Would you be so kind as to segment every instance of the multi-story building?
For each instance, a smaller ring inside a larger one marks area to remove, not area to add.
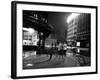
[[[77,24],[78,22],[79,14],[76,14],[76,12],[74,17],[73,14],[74,16],[73,12],[68,18],[68,22],[67,33],[67,39],[66,37],[68,44],[68,45],[73,46],[77,45],[76,44],[77,36],[76,32],[77,34],[77,30],[78,26]]]
[[[48,13],[46,12],[41,11],[37,11],[23,10],[23,28],[31,29],[30,28],[35,32],[33,34],[29,34],[25,32],[23,32],[23,34],[24,38],[22,39],[26,42],[24,44],[27,42],[30,46],[35,45],[36,47],[36,45],[40,47],[44,47],[46,37],[47,38],[48,37],[52,30],[52,28],[50,24],[48,24]],[[30,38],[30,39],[31,40],[27,39],[27,41],[23,39],[27,38],[31,37]],[[25,47],[27,47],[26,45]]]
[[[78,20],[78,24],[76,25],[78,25],[77,32],[77,42],[81,43],[80,44],[80,47],[90,47],[90,44],[91,40],[90,42],[91,34],[90,36],[91,32],[90,33],[91,29],[91,21],[90,17],[91,19],[90,14],[80,14],[80,16]]]
[[[75,14],[73,18],[69,20],[67,30],[67,40],[70,46],[71,45],[77,46],[77,45],[81,47],[89,47],[90,43],[90,25],[91,27],[90,22],[91,22],[90,19],[90,14],[84,13],[78,13],[80,14],[75,13],[76,15],[75,17]],[[72,16],[74,14],[73,12]]]

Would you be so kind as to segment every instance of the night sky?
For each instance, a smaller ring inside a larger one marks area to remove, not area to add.
[[[68,16],[71,14],[67,12],[66,13],[58,12],[50,12],[52,13],[48,13],[48,23],[52,25],[54,28],[54,30],[56,35],[55,37],[52,33],[52,38],[56,38],[60,41],[65,41],[65,34],[66,36],[65,31],[67,28],[67,21],[66,21]]]

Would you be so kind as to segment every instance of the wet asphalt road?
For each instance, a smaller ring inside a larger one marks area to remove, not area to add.
[[[23,64],[23,69],[29,69],[44,68],[49,68],[64,67],[75,67],[80,66],[80,64],[76,58],[76,57],[73,56],[69,54],[65,55],[60,55],[56,54],[52,55],[48,54],[49,55],[45,54],[41,54],[43,55],[35,55],[25,58],[24,57]]]

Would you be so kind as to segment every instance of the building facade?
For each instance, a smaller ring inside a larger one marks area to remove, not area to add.
[[[91,36],[91,18],[90,20],[91,16],[90,14],[81,14],[78,20],[78,24],[77,33],[77,42],[80,42],[80,47],[90,47],[90,44],[91,40],[90,42]]]
[[[75,46],[76,44],[77,39],[77,35],[78,23],[79,16],[74,17],[68,24],[67,31],[67,44],[70,46]]]
[[[52,27],[53,29],[52,25],[48,24],[48,13],[47,12],[39,11],[24,10],[23,11],[23,26],[24,30],[27,30],[27,32],[23,31],[23,43],[24,49],[28,49],[29,47],[33,49],[33,47],[36,47],[36,49],[39,48],[40,49],[44,49],[45,44],[45,40],[49,35],[52,31]],[[29,34],[31,30],[31,33],[33,30],[33,33],[31,34]]]
[[[90,41],[91,35],[90,37],[91,31],[90,33],[91,29],[91,18],[90,20],[91,16],[90,14],[82,13],[81,13],[75,17],[68,23],[67,32],[67,41],[69,45],[76,46],[85,47],[83,48],[88,47],[90,47]]]

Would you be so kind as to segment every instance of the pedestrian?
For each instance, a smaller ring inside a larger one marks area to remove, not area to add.
[[[67,48],[67,44],[64,42],[63,46],[64,54],[66,54]]]

